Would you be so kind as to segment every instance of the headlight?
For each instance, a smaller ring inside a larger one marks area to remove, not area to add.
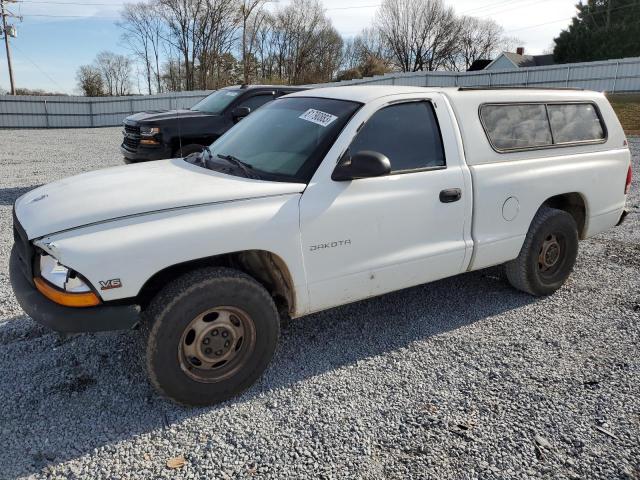
[[[65,291],[72,293],[83,293],[91,291],[90,287],[82,280],[75,273],[59,263],[56,259],[49,255],[44,255],[40,257],[40,272],[41,276],[55,286]]]
[[[67,306],[79,307],[94,306],[99,304],[100,300],[83,279],[75,272],[62,265],[53,257],[49,255],[41,255],[39,261],[40,276],[34,278],[34,282],[38,290],[45,296],[56,303]]]
[[[140,132],[141,136],[146,137],[151,137],[161,132],[159,127],[141,126],[140,128]]]

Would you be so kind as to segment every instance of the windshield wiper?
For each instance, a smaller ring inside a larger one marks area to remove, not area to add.
[[[242,161],[236,157],[232,155],[222,154],[217,154],[218,158],[225,160],[238,168],[243,171],[245,175],[249,178],[254,178],[258,179],[261,177],[251,170],[255,167]],[[208,154],[211,154],[210,150]]]

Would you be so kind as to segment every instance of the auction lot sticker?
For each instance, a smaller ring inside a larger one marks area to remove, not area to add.
[[[328,113],[313,109],[309,109],[305,112],[299,116],[299,118],[322,126],[323,127],[327,126],[337,119],[337,116]]]

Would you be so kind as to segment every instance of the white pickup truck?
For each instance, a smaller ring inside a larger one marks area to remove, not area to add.
[[[146,363],[150,380],[162,394],[182,404],[209,404],[229,398],[251,385],[266,368],[276,348],[281,316],[296,317],[400,289],[503,263],[512,286],[533,295],[549,295],[564,284],[575,262],[579,241],[622,222],[631,177],[630,154],[623,131],[606,97],[596,92],[534,89],[439,89],[353,86],[308,90],[275,100],[235,126],[202,153],[179,159],[93,171],[37,188],[18,198],[14,207],[15,244],[10,261],[12,286],[21,306],[34,320],[63,332],[110,330],[139,326],[147,335]]]

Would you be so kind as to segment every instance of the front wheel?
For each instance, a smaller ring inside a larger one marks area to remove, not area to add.
[[[152,301],[145,313],[149,323],[146,357],[146,364],[150,381],[159,392],[172,400],[185,405],[207,405],[220,402],[238,394],[253,384],[268,366],[277,345],[280,323],[276,307],[270,295],[259,283],[244,273],[228,268],[207,268],[188,273],[167,285]]]
[[[536,296],[550,295],[563,285],[573,270],[578,250],[578,234],[576,222],[570,214],[564,211],[543,206],[537,213],[532,222],[518,257],[512,261],[507,263],[505,267],[507,278],[513,287]]]

